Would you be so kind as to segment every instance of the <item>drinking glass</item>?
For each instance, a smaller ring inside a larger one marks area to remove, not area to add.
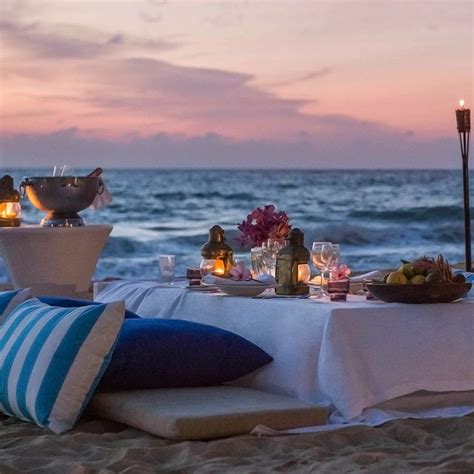
[[[332,242],[313,242],[312,249],[312,261],[315,266],[319,271],[321,275],[321,288],[324,292],[324,287],[325,275],[328,271],[330,267],[332,261],[333,255]]]
[[[275,277],[276,273],[276,262],[279,251],[283,248],[288,245],[288,241],[284,240],[283,241],[271,239],[268,239],[268,241],[262,244],[262,259],[263,259],[266,272],[274,277]]]
[[[174,280],[175,272],[175,255],[159,255],[158,260],[159,263],[160,281],[165,282],[171,282]]]
[[[263,257],[263,247],[253,247],[251,250],[251,254],[252,276],[255,278],[265,273],[266,273],[266,263]]]

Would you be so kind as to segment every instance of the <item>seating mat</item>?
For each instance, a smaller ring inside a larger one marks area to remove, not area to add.
[[[326,407],[312,405],[299,400],[252,389],[232,386],[219,386],[215,387],[179,388],[96,393],[89,408],[91,414],[125,424],[160,437],[179,440],[212,439],[250,433],[258,425],[262,424],[277,430],[324,424],[327,420],[328,411]]]

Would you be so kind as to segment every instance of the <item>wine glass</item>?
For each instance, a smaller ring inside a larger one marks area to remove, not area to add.
[[[332,242],[313,242],[312,247],[312,261],[315,266],[319,271],[321,275],[321,289],[323,289],[324,285],[325,274],[328,270],[332,260]]]
[[[336,269],[339,264],[340,258],[340,245],[338,244],[332,244],[332,255],[328,269],[330,271]]]

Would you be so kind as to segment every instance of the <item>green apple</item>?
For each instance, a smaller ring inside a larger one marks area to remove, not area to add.
[[[425,277],[422,275],[417,275],[415,276],[409,280],[409,284],[417,285],[424,284],[425,282]]]
[[[404,285],[408,283],[408,280],[404,273],[399,271],[394,271],[396,272],[391,272],[388,276],[386,282],[387,284],[396,285]]]
[[[416,274],[415,272],[415,268],[414,264],[409,262],[410,263],[404,263],[399,267],[398,272],[400,272],[404,274],[407,278],[407,279],[411,279]]]

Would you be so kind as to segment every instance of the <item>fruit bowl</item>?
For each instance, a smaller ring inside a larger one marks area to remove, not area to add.
[[[466,297],[472,285],[471,283],[440,282],[438,283],[415,285],[397,285],[382,283],[368,283],[367,288],[374,297],[382,301],[389,303],[395,302],[413,304],[446,303],[451,302]]]

